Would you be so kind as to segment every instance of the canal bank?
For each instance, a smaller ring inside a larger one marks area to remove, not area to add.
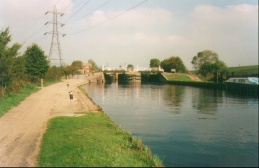
[[[163,73],[156,75],[159,77],[155,78],[160,81],[162,83],[173,85],[191,86],[196,87],[212,89],[217,90],[224,90],[231,93],[231,92],[240,94],[245,95],[251,95],[258,96],[258,84],[250,84],[234,83],[228,84],[230,83],[222,83],[208,82],[189,80],[191,81],[172,80],[168,79]],[[173,75],[175,74],[170,74]]]
[[[133,135],[141,138],[144,144],[148,145],[156,155],[163,159],[163,164],[167,167],[194,167],[237,167],[258,166],[258,98],[241,96],[229,93],[223,90],[217,90],[198,87],[175,85],[162,85],[152,84],[134,85],[130,84],[126,85],[121,85],[115,82],[111,84],[97,84],[85,85],[84,88],[88,94],[109,116],[115,122]]]
[[[224,83],[220,83],[204,82],[196,82],[176,81],[167,81],[166,84],[174,85],[191,86],[196,87],[207,88],[217,90],[224,90],[231,93],[236,93],[244,95],[251,95],[258,96],[258,85],[254,85],[240,84],[231,84],[233,85],[226,87],[228,86]]]
[[[38,158],[38,166],[43,167],[54,167],[58,166],[62,167],[66,166],[71,167],[164,167],[158,156],[153,155],[149,147],[143,145],[142,140],[134,137],[129,133],[125,131],[116,124],[103,112],[92,113],[90,112],[84,112],[82,116],[76,117],[58,117],[50,120],[47,131],[44,135],[41,147],[41,151]]]
[[[77,116],[76,112],[81,111],[97,111],[98,109],[86,96],[77,89],[77,86],[83,82],[83,79],[71,79],[56,83],[42,88],[38,91],[30,95],[17,105],[0,117],[0,141],[1,139],[0,148],[0,166],[7,167],[32,167],[36,166],[37,158],[40,148],[42,137],[47,127],[48,120],[58,116]],[[73,94],[73,100],[70,99],[69,94],[72,90]],[[66,86],[68,82],[70,86]]]
[[[181,73],[169,73],[158,71],[149,71],[129,72],[119,71],[115,71],[108,74],[106,73],[108,72],[102,72],[104,73],[105,83],[110,84],[115,81],[118,81],[119,84],[153,84],[168,84],[173,85],[192,86],[196,87],[207,88],[217,90],[225,90],[229,92],[240,93],[238,94],[258,95],[258,83],[257,85],[245,84],[227,84],[221,80],[216,80],[213,82],[201,81],[197,76],[189,74]]]
[[[38,165],[46,165],[41,163],[47,163],[54,160],[61,161],[57,165],[53,164],[51,166],[77,166],[79,162],[81,166],[103,166],[105,162],[101,159],[99,154],[89,152],[86,148],[81,148],[79,142],[86,144],[94,151],[96,150],[111,156],[105,166],[113,165],[122,166],[130,166],[129,160],[136,166],[162,166],[162,163],[158,157],[152,155],[150,149],[142,144],[141,140],[133,137],[120,128],[102,112],[97,112],[102,109],[98,106],[88,97],[79,90],[77,87],[86,81],[83,79],[71,79],[56,83],[43,88],[27,97],[19,104],[8,111],[0,117],[0,166],[5,167],[34,167]],[[109,132],[112,136],[113,148],[117,145],[119,151],[111,150],[108,145],[107,149],[103,142],[109,138]],[[47,143],[43,140],[43,135],[55,130],[58,131]],[[91,162],[83,163],[79,161],[84,157],[89,158],[83,154],[91,155]],[[124,153],[128,153],[128,162],[124,161],[121,156],[119,161],[116,159],[118,155],[125,156]],[[59,115],[62,121],[54,125],[55,129],[47,128],[53,121],[60,120]],[[47,150],[55,149],[55,151],[49,152],[45,155],[40,154],[41,164],[38,159],[39,154]],[[92,130],[99,128],[102,130],[106,130],[103,135]],[[65,154],[69,162],[74,164],[66,164],[61,154]],[[95,138],[86,140],[82,134]],[[101,121],[93,127],[91,123],[98,120]],[[52,147],[43,149],[43,144]],[[94,121],[88,118],[88,116],[94,116]],[[87,114],[83,113],[86,111],[91,112]],[[116,163],[111,162],[115,159]],[[72,124],[71,120],[76,122]],[[93,145],[97,146],[96,149]],[[83,124],[88,124],[87,126]]]
[[[225,83],[219,82],[205,82],[200,80],[197,76],[188,74],[176,73],[167,73],[147,71],[143,71],[143,72],[138,73],[138,75],[134,74],[130,74],[122,73],[124,74],[119,74],[118,83],[121,84],[139,83],[146,84],[166,84],[173,85],[190,86],[203,88],[207,88],[217,90],[225,90],[229,92],[232,92],[242,94],[254,95],[258,95],[258,85],[243,84],[235,83],[230,85]],[[108,84],[109,83],[110,83],[114,80],[109,80]]]

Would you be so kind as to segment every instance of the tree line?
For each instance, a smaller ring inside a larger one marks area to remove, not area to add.
[[[228,72],[228,69],[225,63],[219,59],[219,57],[217,53],[211,50],[203,50],[205,51],[198,52],[193,58],[191,62],[193,66],[193,67],[196,71],[196,74],[203,78],[210,81],[210,80],[214,80],[215,76],[218,76],[219,81],[221,81],[221,82],[225,79]],[[162,61],[156,58],[151,59],[150,62],[150,67],[156,67],[161,66],[164,70],[166,72],[171,72],[171,69],[175,69],[177,71],[175,72],[186,73],[188,72],[181,58],[177,56],[172,56],[172,57],[165,59]]]
[[[63,66],[59,67],[53,66],[51,67],[44,52],[41,47],[36,44],[32,44],[31,46],[27,47],[26,51],[22,54],[19,53],[19,49],[23,46],[21,44],[15,43],[10,46],[11,38],[12,40],[8,27],[0,32],[0,98],[6,94],[13,91],[17,92],[21,91],[26,83],[38,83],[42,77],[46,81],[56,81],[61,79],[61,77],[66,76],[80,74],[78,69],[82,69],[83,64],[82,61],[75,61],[69,66]],[[212,80],[216,72],[219,77],[222,81],[226,77],[227,71],[227,67],[225,63],[219,59],[219,57],[217,53],[211,50],[205,50],[197,53],[193,58],[191,62],[198,75],[207,79]],[[162,61],[156,58],[150,59],[150,67],[156,67],[161,66],[165,72],[171,72],[171,69],[176,69],[176,72],[187,73],[188,71],[183,62],[181,58],[177,56],[172,56],[172,57],[165,59]],[[91,69],[95,70],[99,69],[94,61],[91,59],[87,61],[92,65]]]
[[[10,92],[18,92],[22,90],[26,84],[30,83],[32,84],[36,84],[40,83],[40,79],[44,78],[45,82],[50,82],[59,81],[63,76],[68,77],[66,76],[72,75],[79,74],[78,69],[83,66],[81,61],[81,67],[74,61],[70,66],[63,66],[59,67],[53,66],[51,67],[49,62],[47,61],[47,57],[41,47],[36,44],[33,44],[27,48],[25,52],[21,54],[19,53],[19,49],[21,49],[22,45],[18,43],[13,43],[15,44],[10,45],[12,38],[8,27],[0,32],[0,98],[6,94]],[[87,61],[92,64],[94,68],[98,68],[97,67],[93,60]]]

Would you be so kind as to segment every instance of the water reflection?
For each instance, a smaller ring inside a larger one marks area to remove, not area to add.
[[[176,107],[181,106],[181,104],[183,101],[183,99],[186,87],[182,86],[171,86],[168,85],[164,86],[164,99],[168,106],[169,105],[176,106]]]
[[[120,85],[116,84],[106,85],[91,85],[84,86],[90,96],[98,105],[102,106],[104,110],[114,121],[125,129],[131,132],[135,136],[141,137],[144,143],[151,147],[152,151],[160,156],[163,160],[165,166],[258,166],[258,98],[249,98],[237,97],[227,94],[223,91],[217,91],[192,87],[183,86],[161,85]]]
[[[192,92],[192,108],[197,110],[197,113],[201,113],[214,115],[217,111],[217,105],[223,102],[223,91],[219,90],[200,89],[193,89]]]

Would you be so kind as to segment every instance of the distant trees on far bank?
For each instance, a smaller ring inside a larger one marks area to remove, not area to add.
[[[198,74],[199,74],[209,79],[214,78],[212,77],[218,76],[221,78],[226,78],[227,68],[226,64],[222,61],[219,58],[217,53],[211,50],[205,50],[201,52],[198,52],[196,56],[194,56],[191,62],[196,70],[198,70]]]
[[[161,62],[161,66],[164,70],[166,72],[171,72],[171,69],[175,69],[177,71],[175,72],[186,73],[187,70],[181,58],[177,56],[173,56],[169,58],[164,60]]]
[[[158,60],[160,59],[155,58],[151,59],[150,62],[150,67],[157,67],[161,66],[164,70],[166,72],[171,72],[171,69],[175,69],[177,73],[178,72],[185,73],[187,70],[181,58],[177,56],[172,56],[172,57],[165,59],[162,61]]]
[[[191,62],[193,66],[197,71],[198,75],[202,76],[208,80],[214,79],[216,75],[217,76],[221,79],[221,81],[226,78],[227,70],[228,69],[225,63],[219,59],[218,54],[215,52],[211,50],[203,50],[205,51],[198,52],[196,56],[194,56]],[[187,73],[188,71],[183,62],[181,58],[177,56],[172,56],[160,62],[160,60],[156,58],[151,59],[150,62],[150,67],[156,67],[161,66],[164,70],[166,72],[171,72],[171,69],[175,69],[177,73],[178,72],[183,73]]]
[[[159,59],[154,58],[150,60],[150,65],[149,63],[150,67],[159,67],[161,63]]]

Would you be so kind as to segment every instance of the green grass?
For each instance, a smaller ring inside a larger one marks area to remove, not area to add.
[[[259,69],[259,65],[253,65],[251,66],[246,66],[234,67],[230,67],[229,66],[228,71],[230,75],[233,71],[235,75],[235,76],[240,75],[257,75],[258,77]]]
[[[20,92],[18,93],[14,93],[12,92],[8,94],[1,98],[0,99],[0,116],[7,112],[9,110],[13,107],[17,105],[29,95],[34,92],[38,90],[37,86],[26,84],[24,89]]]
[[[169,81],[192,81],[192,79],[184,74],[180,73],[168,73],[164,74],[168,80]]]
[[[53,167],[60,166],[76,167],[80,166],[87,167],[118,167],[125,166],[129,167],[136,166],[138,167],[163,166],[161,160],[156,156],[152,156],[151,150],[147,147],[143,145],[141,140],[137,138],[134,138],[127,132],[118,127],[104,112],[93,113],[88,113],[79,117],[59,117],[52,119],[49,123],[47,131],[44,135],[39,156],[38,157],[38,166],[42,166],[44,167],[49,166]]]
[[[228,67],[228,73],[230,76],[233,71],[235,75],[236,76],[247,76],[245,75],[250,76],[250,75],[255,76],[259,76],[259,65],[253,65],[249,66],[244,66],[232,67]],[[194,74],[198,74],[198,70],[190,70],[190,72]]]
[[[87,89],[83,89],[82,86],[80,86],[78,87],[81,92],[86,95],[88,95],[87,91],[85,90]]]

